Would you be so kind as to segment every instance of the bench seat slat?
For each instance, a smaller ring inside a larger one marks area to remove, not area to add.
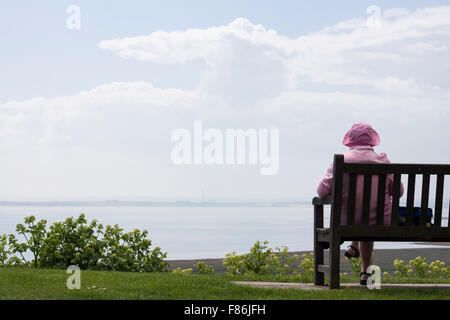
[[[330,269],[328,265],[325,265],[321,264],[317,266],[317,271],[319,272],[326,273],[324,274],[329,275],[329,273]]]
[[[342,240],[358,240],[365,241],[363,240],[384,241],[420,241],[443,242],[450,241],[450,227],[426,227],[414,226],[396,227],[374,226],[343,226],[340,230]]]

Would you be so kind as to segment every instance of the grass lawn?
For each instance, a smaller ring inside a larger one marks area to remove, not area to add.
[[[389,299],[450,299],[450,289],[436,288],[384,288],[380,290],[369,290],[365,288],[351,288],[339,290],[306,291],[295,289],[274,289],[253,288],[241,286],[230,283],[230,280],[242,280],[279,281],[283,279],[263,276],[241,277],[233,277],[222,274],[201,275],[197,274],[149,273],[106,272],[98,271],[81,271],[81,290],[67,290],[66,281],[70,275],[63,270],[0,269],[0,299],[192,299],[196,300],[207,299]],[[440,279],[440,283],[450,283],[449,279]]]

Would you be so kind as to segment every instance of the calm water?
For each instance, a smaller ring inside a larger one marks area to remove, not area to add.
[[[271,247],[286,245],[291,251],[313,250],[312,222],[313,224],[312,206],[306,206],[276,208],[276,207],[149,207],[62,207],[50,206],[28,207],[20,206],[0,207],[0,234],[14,232],[16,223],[23,222],[24,217],[33,214],[39,219],[45,219],[50,223],[62,220],[70,216],[76,216],[83,211],[89,220],[96,219],[105,224],[118,224],[128,232],[135,228],[142,229],[147,229],[154,246],[160,246],[168,255],[168,259],[215,258],[220,258],[230,252],[246,253],[256,240],[269,240]],[[376,248],[398,248],[425,247],[409,243],[384,243],[380,242],[375,245]]]

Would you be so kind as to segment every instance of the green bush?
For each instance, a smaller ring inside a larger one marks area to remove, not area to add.
[[[450,277],[450,266],[446,267],[445,263],[441,261],[437,260],[428,264],[425,258],[420,257],[416,257],[415,259],[409,261],[406,266],[403,260],[395,260],[394,263],[395,273],[394,271],[395,276],[402,278],[405,277],[418,277],[423,278],[430,277],[428,278]]]
[[[151,240],[147,238],[148,234],[147,230],[141,231],[136,229],[132,232],[124,233],[122,228],[117,225],[104,227],[95,220],[88,222],[83,213],[76,219],[70,217],[61,222],[54,222],[47,232],[45,219],[37,222],[34,216],[26,217],[24,224],[17,224],[16,231],[24,238],[26,242],[19,242],[15,235],[3,235],[0,239],[0,266],[23,266],[39,268],[65,268],[70,265],[77,265],[82,269],[110,270],[140,272],[167,271],[169,265],[164,260],[167,255],[158,247],[151,249]],[[31,252],[33,259],[29,262],[25,257],[25,252]]]
[[[94,219],[89,225],[83,213],[77,218],[67,218],[62,222],[56,222],[51,225],[46,237],[43,242],[41,257],[40,262],[40,267],[51,268],[63,268],[69,265],[77,265],[82,269],[93,269],[97,268],[99,262],[102,258],[107,240],[106,236],[102,239],[103,233],[103,226]]]
[[[272,253],[272,249],[267,246],[268,242],[264,241],[262,244],[260,241],[256,241],[254,245],[250,250],[250,253],[245,255],[237,255],[235,251],[231,253],[226,254],[226,258],[223,260],[223,264],[227,269],[227,273],[232,274],[263,274],[267,273],[270,267],[269,264],[269,257]],[[273,257],[271,261],[274,261]]]
[[[17,224],[16,228],[16,232],[23,236],[26,240],[26,243],[23,243],[21,247],[18,243],[12,248],[15,248],[22,253],[28,250],[32,253],[34,258],[32,261],[32,263],[36,269],[39,263],[40,256],[44,242],[46,234],[46,220],[41,220],[36,223],[36,220],[34,216],[30,216],[25,218],[25,224]]]
[[[358,276],[359,277],[361,270],[361,259],[359,258],[346,258],[348,257],[344,258],[350,263],[352,271],[352,275],[354,276]]]
[[[299,266],[300,269],[298,274],[302,277],[305,278],[309,279],[314,277],[314,254],[312,251],[311,253],[305,254],[302,255],[302,260]]]
[[[210,266],[201,261],[200,260],[197,264],[197,270],[199,274],[210,274],[214,272],[213,266]]]
[[[289,256],[288,251],[288,247],[284,246],[282,248],[276,247],[274,250],[268,246],[268,241],[256,241],[248,254],[241,255],[237,255],[235,251],[231,253],[226,254],[226,258],[222,261],[227,270],[227,273],[232,275],[243,274],[254,274],[277,275],[298,275],[306,272],[311,272],[309,266],[307,268],[301,265],[296,268],[295,263],[298,259],[298,255]]]
[[[450,278],[450,266],[446,267],[444,262],[437,260],[429,264],[429,269],[427,272],[427,276],[436,277],[445,277]]]
[[[280,250],[277,246],[274,250],[270,248],[267,241],[262,242],[256,241],[248,254],[239,255],[234,252],[226,254],[223,264],[226,268],[229,275],[253,275],[257,274],[262,275],[288,276],[296,279],[301,278],[301,280],[311,282],[314,275],[314,253],[302,254],[300,264],[297,265],[298,255],[288,255],[288,248],[284,246]],[[446,266],[444,262],[437,260],[428,264],[425,258],[418,257],[411,260],[405,265],[404,260],[395,260],[394,265],[395,271],[393,276],[384,271],[383,276],[400,278],[404,277],[419,278],[450,278],[450,266]],[[358,278],[361,270],[361,259],[352,258],[345,260],[349,261],[352,271],[351,277],[346,273],[341,273],[341,277],[344,279]]]
[[[179,267],[173,270],[174,275],[175,274],[188,274],[192,273],[193,269],[192,268],[182,269]]]
[[[8,258],[11,253],[9,249],[8,248],[8,239],[7,235],[1,235],[0,238],[0,266],[4,267],[7,266],[8,262]]]

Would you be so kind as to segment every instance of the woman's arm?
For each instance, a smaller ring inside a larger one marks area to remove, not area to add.
[[[322,180],[321,180],[317,189],[317,194],[318,194],[320,198],[322,198],[330,194],[331,194],[332,189],[333,173],[333,164],[331,164]]]

